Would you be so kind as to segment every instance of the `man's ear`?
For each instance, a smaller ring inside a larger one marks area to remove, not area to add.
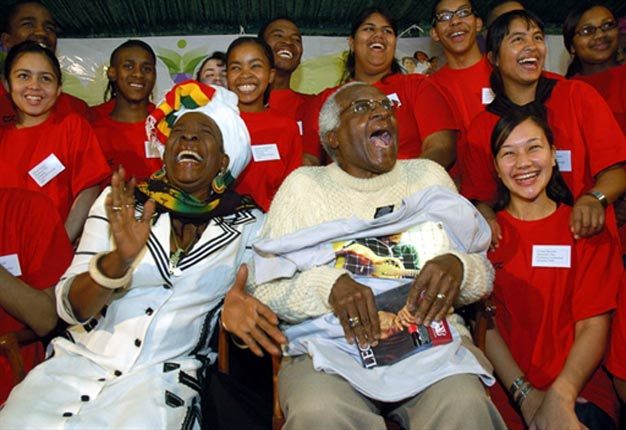
[[[440,39],[434,27],[431,27],[430,32],[430,36],[432,40],[436,42],[440,42]]]
[[[5,49],[8,50],[10,47],[10,36],[8,33],[4,32],[3,31],[0,35],[0,42]]]
[[[477,17],[476,20],[476,32],[479,33],[483,28],[483,22],[481,18],[479,17]]]
[[[328,143],[328,147],[334,151],[336,152],[339,147],[339,140],[335,129],[327,132],[325,136],[326,140]]]

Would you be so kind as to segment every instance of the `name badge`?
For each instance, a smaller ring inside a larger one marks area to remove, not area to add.
[[[253,157],[254,161],[259,162],[278,160],[280,160],[280,155],[276,144],[263,144],[259,145],[252,145],[252,149]]]
[[[144,145],[145,147],[145,157],[148,158],[161,158],[161,149],[159,144],[149,141],[145,141]]]
[[[400,107],[402,104],[398,95],[396,94],[398,93],[391,93],[393,94],[388,94],[387,97],[390,101],[395,102],[393,103],[397,106],[395,107]]]
[[[532,254],[532,267],[571,268],[571,246],[567,245],[533,245]]]
[[[487,105],[491,103],[495,98],[495,94],[492,90],[491,88],[482,88],[481,95],[481,100],[483,105]]]
[[[572,172],[571,151],[569,150],[556,150],[556,159],[560,172]]]
[[[303,122],[301,121],[297,121],[297,123],[299,130],[300,135],[303,136]]]
[[[60,161],[54,154],[50,154],[48,157],[29,171],[29,174],[34,181],[41,187],[42,187],[63,171],[65,170],[65,167]]]
[[[0,256],[0,266],[4,267],[11,275],[17,277],[22,275],[21,266],[20,267],[19,259],[17,254],[8,254],[10,255]]]

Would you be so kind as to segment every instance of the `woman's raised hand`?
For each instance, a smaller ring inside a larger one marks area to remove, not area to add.
[[[155,202],[150,199],[145,204],[141,219],[135,219],[135,204],[134,191],[136,183],[135,178],[125,183],[125,169],[121,166],[113,174],[111,182],[111,193],[106,197],[105,204],[106,213],[110,223],[111,231],[116,247],[116,251],[125,265],[129,267],[146,244],[151,228],[150,221],[155,209]]]

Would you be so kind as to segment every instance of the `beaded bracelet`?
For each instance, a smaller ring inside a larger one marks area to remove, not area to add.
[[[524,376],[520,376],[514,380],[510,388],[509,387],[509,392],[513,400],[520,409],[522,405],[529,394],[533,389],[533,386],[528,382]]]
[[[98,266],[99,260],[109,252],[102,252],[93,256],[90,261],[88,273],[97,284],[108,289],[116,289],[124,287],[130,283],[132,276],[132,270],[128,270],[121,278],[110,278],[104,275],[100,270]]]

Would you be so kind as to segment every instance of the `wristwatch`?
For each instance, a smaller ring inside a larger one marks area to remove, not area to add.
[[[605,209],[608,205],[608,201],[606,197],[602,192],[596,191],[591,191],[584,193],[586,194],[595,197],[601,204]]]

